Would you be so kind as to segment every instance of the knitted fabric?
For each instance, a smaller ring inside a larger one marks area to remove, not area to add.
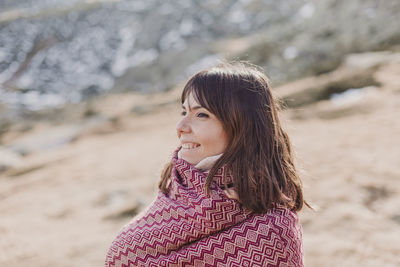
[[[122,229],[110,247],[106,257],[105,266],[116,266],[120,267],[133,266],[303,266],[302,229],[296,213],[286,208],[276,206],[263,215],[253,214],[242,209],[241,205],[236,200],[228,198],[220,186],[231,182],[231,177],[223,174],[227,171],[224,167],[219,169],[212,182],[210,195],[205,194],[205,180],[207,174],[200,171],[184,160],[177,158],[177,150],[172,160],[173,166],[169,195],[159,192],[155,200],[141,215],[136,217]]]

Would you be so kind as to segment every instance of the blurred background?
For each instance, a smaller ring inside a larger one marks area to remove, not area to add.
[[[269,78],[275,94],[285,105],[282,116],[296,153],[297,164],[303,180],[306,199],[315,207],[315,211],[305,209],[299,213],[303,225],[306,266],[400,266],[400,242],[400,2],[396,0],[280,0],[215,0],[193,1],[146,0],[0,0],[0,266],[102,266],[109,246],[121,227],[151,202],[155,195],[160,172],[178,143],[174,127],[179,118],[179,97],[185,80],[201,69],[212,66],[222,60],[244,60],[262,67]]]

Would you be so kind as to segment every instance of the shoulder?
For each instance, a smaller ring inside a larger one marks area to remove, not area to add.
[[[281,222],[285,225],[289,226],[290,225],[295,225],[300,224],[297,212],[293,211],[288,208],[281,206],[276,206],[271,209],[264,215],[268,217],[273,218]]]
[[[263,224],[267,229],[268,231],[272,230],[282,238],[288,238],[302,240],[302,227],[300,223],[298,215],[296,212],[284,207],[274,207],[264,214],[255,215],[255,217],[259,217],[260,220],[264,222]]]
[[[254,215],[253,219],[257,226],[257,236],[260,240],[260,245],[265,255],[272,253],[283,262],[287,263],[291,266],[304,266],[304,255],[302,237],[302,228],[297,213],[289,209],[281,207],[275,207],[264,214]]]

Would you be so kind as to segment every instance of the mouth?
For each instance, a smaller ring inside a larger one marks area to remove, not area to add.
[[[194,149],[200,146],[200,144],[194,143],[183,143],[182,146],[183,149],[186,149],[191,150],[189,149]]]

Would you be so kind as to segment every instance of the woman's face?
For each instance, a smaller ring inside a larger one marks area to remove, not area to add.
[[[177,124],[177,133],[181,146],[181,157],[185,160],[193,165],[195,165],[205,158],[223,153],[228,143],[227,135],[223,128],[222,123],[217,119],[215,115],[200,105],[195,99],[191,92],[182,105],[182,119]]]

